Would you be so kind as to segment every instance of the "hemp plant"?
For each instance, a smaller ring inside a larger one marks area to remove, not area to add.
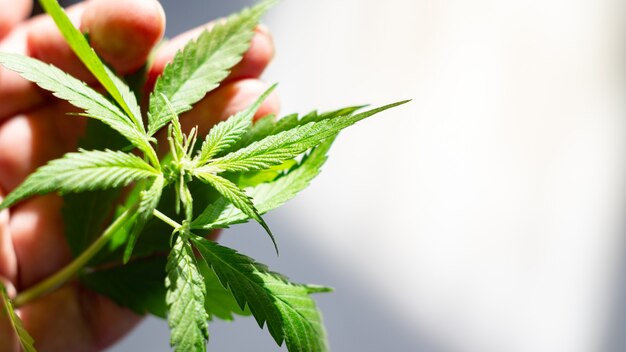
[[[276,241],[262,215],[286,202],[307,186],[320,171],[332,142],[341,130],[361,120],[406,102],[400,102],[363,112],[361,107],[352,107],[326,113],[313,112],[302,116],[290,115],[276,121],[272,115],[253,123],[253,117],[274,87],[265,92],[255,103],[214,126],[206,136],[199,136],[196,129],[183,131],[178,117],[219,85],[246,51],[260,18],[275,1],[267,0],[228,18],[186,45],[163,71],[150,95],[147,111],[142,111],[138,101],[139,89],[134,90],[105,65],[89,45],[88,39],[73,26],[56,0],[40,0],[42,6],[53,19],[75,53],[107,92],[102,94],[57,68],[29,57],[0,52],[0,64],[82,110],[79,114],[90,118],[81,148],[49,162],[35,171],[0,203],[0,211],[30,197],[55,192],[64,196],[64,217],[67,241],[75,259],[62,270],[11,299],[2,286],[0,298],[25,352],[34,350],[34,343],[13,310],[74,279],[140,314],[150,313],[167,319],[171,330],[171,345],[177,351],[204,351],[209,337],[207,322],[215,318],[230,320],[235,315],[253,315],[260,327],[265,325],[278,345],[285,343],[289,351],[326,351],[328,347],[321,316],[310,294],[330,291],[324,287],[294,283],[255,260],[203,237],[209,231],[252,220],[258,222],[269,236],[278,252]],[[158,145],[154,136],[161,128],[167,131],[167,145]],[[161,159],[156,151],[169,148]],[[141,73],[128,81],[141,82]]]

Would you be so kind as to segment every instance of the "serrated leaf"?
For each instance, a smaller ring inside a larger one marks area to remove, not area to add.
[[[0,64],[8,69],[16,72],[26,79],[35,83],[40,87],[53,93],[56,97],[67,101],[73,105],[84,110],[84,115],[101,121],[117,131],[135,145],[141,147],[142,151],[146,152],[147,138],[117,106],[83,82],[67,74],[58,68],[35,59],[20,55],[8,53],[0,53]]]
[[[339,117],[332,119],[325,119],[318,122],[313,121],[308,123],[265,138],[246,147],[209,162],[206,166],[199,168],[197,172],[219,173],[229,171],[249,171],[265,169],[295,157],[318,144],[325,139],[333,136],[343,129],[361,120],[383,111],[408,102],[403,101],[347,117]]]
[[[217,175],[206,173],[196,173],[195,176],[214,187],[223,197],[249,217],[257,221],[265,230],[271,239],[278,255],[278,247],[274,237],[271,231],[255,207],[250,197],[236,185],[230,181]]]
[[[148,190],[142,191],[140,195],[139,206],[137,212],[137,219],[133,228],[129,235],[126,248],[125,247],[123,262],[127,263],[131,256],[138,237],[141,233],[146,223],[153,215],[154,211],[158,205],[165,182],[163,175],[159,174],[155,179]]]
[[[110,190],[86,192],[75,194],[68,194],[63,197],[63,206],[62,211],[65,230],[65,237],[74,257],[76,257],[104,231],[106,219],[111,215],[120,194],[121,189],[108,189]],[[87,123],[85,134],[79,142],[79,147],[87,150],[108,148],[118,150],[124,147],[128,143],[120,134],[98,120],[90,119]]]
[[[269,271],[266,266],[229,248],[224,247],[200,237],[193,237],[192,242],[202,257],[215,272],[223,285],[231,290],[241,308],[248,306],[260,327],[266,324],[270,333],[279,346],[285,341],[289,352],[320,352],[328,350],[325,331],[322,323],[322,319],[314,301],[309,297],[310,287],[289,283],[282,275]]]
[[[205,351],[208,334],[207,321],[209,317],[204,308],[206,292],[203,279],[199,272],[191,245],[184,237],[178,236],[169,256],[166,269],[167,273],[165,284],[167,289],[166,300],[169,309],[168,316],[168,321],[171,331],[171,337],[170,342],[176,351],[186,352],[191,351]]]
[[[138,157],[131,154],[115,151],[81,151],[77,153],[69,153],[58,159],[49,162],[35,171],[24,182],[8,195],[0,205],[0,209],[7,208],[28,197],[39,194],[44,194],[57,191],[62,194],[115,188],[127,185],[131,182],[159,175],[151,166]]]
[[[194,161],[196,166],[201,166],[220,152],[229,148],[240,140],[246,133],[252,124],[252,119],[260,107],[263,102],[271,93],[275,89],[276,85],[274,85],[265,92],[248,108],[237,113],[225,121],[219,123],[211,128],[205,140],[197,157]]]
[[[234,319],[233,314],[244,316],[252,315],[249,309],[242,309],[238,304],[231,291],[222,285],[215,273],[207,264],[204,260],[198,260],[197,262],[199,270],[204,279],[206,290],[205,310],[209,315],[209,319],[217,318],[229,321]]]
[[[0,282],[0,300],[2,300],[3,309],[8,317],[12,327],[16,334],[18,338],[23,351],[26,352],[36,352],[34,345],[34,340],[29,334],[25,328],[24,329],[23,323],[19,317],[16,313],[12,304],[9,298],[5,287]]]
[[[236,183],[240,188],[254,187],[262,183],[269,183],[275,180],[286,173],[294,167],[298,166],[298,161],[294,159],[291,159],[286,161],[279,165],[273,166],[267,169],[245,173],[241,173]]]
[[[165,223],[158,218],[152,217],[145,226],[137,241],[132,256],[138,258],[153,255],[158,255],[169,252],[171,248],[170,236],[162,236],[171,232],[171,226]],[[194,218],[200,214],[205,207],[215,201],[215,199],[222,196],[213,188],[207,186],[204,182],[194,179],[187,184],[193,197],[194,207]],[[170,218],[180,223],[185,222],[185,215],[176,212],[175,192],[176,186],[173,182],[163,189],[161,199],[158,206],[159,211]],[[113,247],[114,241],[118,244],[125,244],[128,237],[121,233],[119,238],[112,238],[107,249],[106,257],[104,257],[97,263],[117,262],[123,260],[124,248]]]
[[[174,160],[181,160],[183,152],[184,137],[182,131],[180,122],[176,113],[168,98],[164,94],[160,94],[161,97],[169,114],[166,123],[171,123],[168,130],[168,138],[172,147],[170,151],[174,156]]]
[[[331,119],[343,116],[347,117],[352,115],[357,111],[366,106],[351,106],[328,112],[320,113],[313,111],[299,118],[297,114],[291,114],[283,117],[277,121],[274,120],[274,116],[270,116],[264,117],[256,122],[248,131],[244,137],[229,151],[233,151],[247,146],[268,136],[273,135],[310,122],[317,122],[326,119]]]
[[[109,67],[104,66],[105,70],[115,86],[118,90],[122,100],[126,103],[126,108],[124,108],[125,112],[131,119],[139,131],[145,136],[145,128],[143,124],[141,109],[137,100],[137,96],[125,82],[108,68]],[[128,111],[125,111],[127,107]]]
[[[263,184],[245,189],[246,193],[252,198],[260,214],[263,214],[282,205],[308,186],[312,179],[316,177],[327,159],[326,155],[334,139],[335,138],[328,138],[313,150],[309,155],[305,156],[298,166],[292,169],[285,175],[270,183]],[[247,221],[250,218],[240,210],[222,199],[208,206],[191,224],[191,229],[202,229],[206,230],[225,227],[230,225]]]
[[[205,31],[194,41],[189,42],[182,50],[177,53],[171,63],[167,65],[162,74],[158,79],[150,98],[148,135],[152,135],[166,124],[169,118],[169,112],[161,93],[170,101],[177,115],[189,110],[197,102],[209,92],[217,87],[222,80],[227,77],[231,68],[240,61],[244,53],[248,50],[250,41],[254,34],[254,29],[263,13],[276,1],[265,1],[254,7],[242,11],[215,25],[210,31]]]
[[[83,63],[99,82],[109,93],[131,119],[133,123],[140,131],[144,132],[141,114],[137,114],[139,109],[135,96],[130,91],[126,85],[119,80],[114,73],[105,66],[82,34],[72,23],[56,0],[39,0],[40,3],[45,11],[52,17],[61,33],[74,52]]]
[[[120,306],[127,307],[140,315],[149,313],[162,318],[166,318],[167,307],[165,301],[165,295],[166,291],[164,285],[165,276],[166,258],[162,257],[152,257],[145,259],[135,260],[125,265],[91,271],[83,274],[80,278],[81,283],[93,290],[110,298]]]

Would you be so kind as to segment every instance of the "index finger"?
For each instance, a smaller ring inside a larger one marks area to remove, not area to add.
[[[89,34],[91,42],[97,53],[107,61],[117,71],[121,74],[129,73],[143,65],[153,47],[162,37],[165,25],[165,16],[157,0],[93,0],[69,7],[66,11],[73,23]],[[71,49],[51,18],[45,14],[28,20],[13,30],[4,40],[0,41],[0,51],[14,52],[21,54],[28,55],[55,66],[77,78],[93,85],[96,81]],[[49,95],[44,93],[34,85],[24,80],[16,74],[0,68],[0,75],[4,76],[0,83],[0,120],[32,109],[44,103]]]

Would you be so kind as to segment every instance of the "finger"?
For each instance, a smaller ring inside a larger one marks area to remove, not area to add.
[[[255,29],[255,34],[252,39],[249,50],[243,56],[242,60],[232,69],[230,74],[224,83],[230,81],[247,78],[258,78],[270,63],[274,55],[275,49],[273,40],[269,32],[265,26],[261,25]],[[152,66],[149,72],[147,82],[147,89],[151,90],[158,77],[162,72],[167,63],[171,62],[177,51],[184,47],[189,41],[198,37],[204,30],[212,28],[212,23],[193,29],[180,35],[169,41],[159,49],[156,55]]]
[[[133,327],[137,325],[142,318],[130,310],[119,306],[109,299],[101,295],[86,289],[80,289],[79,293],[81,308],[83,312],[83,316],[88,325],[91,329],[93,341],[96,350],[103,350],[118,340],[129,332]]]
[[[44,101],[44,95],[41,90],[36,89],[35,85],[23,79],[16,73],[7,69],[0,65],[0,121],[7,117],[15,115],[20,109],[29,106],[38,104]],[[0,52],[6,52],[24,55],[27,53],[26,44],[27,33],[23,26],[18,26],[18,28],[10,32],[4,39],[0,40]]]
[[[122,74],[128,73],[140,67],[145,61],[151,49],[162,37],[165,25],[165,19],[163,11],[159,3],[154,0],[93,0],[81,5],[74,6],[68,9],[68,14],[75,25],[79,25],[82,31],[89,35],[91,45],[104,60],[113,66],[115,70]],[[92,84],[94,80],[81,62],[74,54],[52,19],[48,16],[40,16],[30,22],[28,33],[28,49],[31,56],[52,64],[80,79]]]
[[[8,283],[12,286],[16,285],[17,275],[17,261],[14,250],[12,240],[9,224],[9,210],[0,211],[0,283],[4,284],[6,288]],[[4,193],[0,187],[0,203],[4,197]]]
[[[226,84],[211,94],[194,106],[194,109],[186,113],[181,116],[181,125],[184,131],[188,131],[195,126],[198,126],[198,134],[203,135],[207,134],[211,127],[220,121],[224,120],[240,111],[244,110],[255,102],[269,87],[269,85],[257,79],[247,79]],[[277,114],[281,108],[277,93],[272,93],[262,104],[254,116],[255,120],[269,114]]]
[[[84,80],[90,78],[87,70],[69,46],[54,22],[48,15],[43,14],[34,17],[25,24],[25,30],[27,34],[26,43],[26,54],[30,56],[50,64],[54,65],[75,77]],[[67,8],[66,12],[71,21],[75,26],[79,25],[81,17],[88,3],[83,3]]]
[[[70,261],[71,253],[66,241],[64,234],[63,220],[61,211],[63,202],[60,196],[54,194],[28,199],[12,209],[9,225],[19,270],[19,276],[17,285],[18,291],[27,288],[56,272]]]
[[[84,79],[86,70],[78,64],[78,60],[62,37],[51,18],[45,15],[40,15],[22,24],[0,43],[0,51],[32,56],[46,62],[51,63],[63,69]],[[51,96],[39,88],[34,84],[22,78],[17,74],[0,66],[0,109],[0,120],[34,108],[40,105]],[[83,11],[84,3],[70,7],[65,11],[74,23],[78,22]],[[72,62],[76,64],[65,64]]]
[[[7,315],[3,314],[0,314],[0,352],[19,352],[19,343]]]
[[[21,308],[21,315],[26,328],[35,340],[38,348],[43,351],[101,351],[120,338],[136,325],[141,318],[129,310],[119,307],[109,300],[75,284],[63,287]]]
[[[134,71],[144,64],[153,47],[162,39],[165,27],[165,14],[159,2],[154,0],[91,0],[83,14],[81,25],[81,30],[88,34],[94,48],[104,60],[112,65],[121,73],[126,73]]]
[[[122,74],[128,73],[143,65],[152,47],[162,38],[165,24],[164,12],[156,0],[118,0],[112,1],[94,0],[89,2],[73,6],[67,9],[68,15],[74,24],[82,23],[81,27],[89,33],[93,45],[100,56],[111,61],[113,68]],[[21,32],[26,34],[12,41],[10,45],[3,42],[0,46],[0,50],[26,54],[58,67],[75,77],[89,83],[95,83],[95,80],[73,52],[50,17],[42,14],[24,24]],[[0,108],[0,120],[31,108],[43,102],[48,95],[17,76],[4,70],[0,75],[7,77],[0,79],[0,100],[4,102]],[[13,48],[24,46],[23,53]],[[24,40],[25,44],[18,42]]]
[[[225,82],[230,82],[236,80],[250,78],[259,78],[272,60],[275,54],[275,47],[273,39],[269,30],[265,25],[261,24],[255,28],[255,34],[251,41],[249,50],[244,55],[240,63],[237,64],[231,71]]]
[[[187,133],[194,127],[198,127],[198,135],[203,136],[207,134],[211,127],[221,121],[246,108],[250,105],[263,93],[270,87],[267,84],[257,79],[247,79],[225,84],[209,94],[192,108],[192,110],[180,116],[181,125],[183,132]],[[257,119],[268,114],[277,114],[280,108],[280,103],[277,95],[273,92],[263,103],[253,118]],[[165,130],[161,130],[157,135],[158,145],[160,146],[159,152],[162,156],[168,152],[166,135]]]
[[[14,28],[16,27],[18,23],[25,19],[32,10],[32,0],[0,0],[0,21],[0,39],[10,32]]]
[[[71,110],[67,103],[59,102],[25,115],[20,115],[0,123],[0,186],[8,192],[12,190],[40,166],[52,159],[58,158],[69,149],[74,147],[78,136],[71,138],[70,132],[61,135],[57,129],[61,121],[75,120],[77,131],[84,120],[62,115]],[[56,271],[70,260],[70,254],[64,237],[61,211],[62,199],[54,194],[27,200],[10,209],[8,232],[11,236],[16,261],[19,268],[19,277],[15,285],[19,288],[28,287]],[[45,262],[32,259],[34,258],[46,258]]]
[[[58,119],[73,119],[63,115],[66,111],[60,111],[60,105],[54,104],[28,114],[19,115],[0,123],[0,185],[5,191],[10,192],[38,167],[50,160],[61,156],[65,150],[59,139],[56,128]]]

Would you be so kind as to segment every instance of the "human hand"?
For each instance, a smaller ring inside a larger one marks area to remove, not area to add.
[[[81,117],[64,116],[77,110],[64,102],[58,101],[13,73],[0,68],[0,198],[15,188],[25,177],[47,161],[75,149],[86,123]],[[141,319],[130,311],[117,306],[106,298],[73,283],[65,286],[18,309],[28,331],[35,339],[37,348],[42,351],[86,351],[103,349],[127,333]],[[59,270],[72,259],[65,240],[61,213],[62,199],[54,194],[27,200],[0,214],[0,275],[14,292],[26,289]],[[129,73],[143,65],[148,54],[162,36],[165,21],[160,5],[155,0],[92,0],[67,9],[70,17],[90,34],[90,39],[97,52],[121,74]],[[96,82],[72,53],[50,18],[42,15],[25,21],[31,6],[30,0],[0,0],[0,51],[26,54],[55,65],[78,78],[91,83]],[[185,131],[198,124],[201,133],[206,133],[212,125],[248,105],[268,87],[258,79],[273,55],[273,45],[268,33],[262,28],[258,28],[250,49],[222,86],[208,95],[189,112],[180,118]],[[148,85],[152,83],[179,47],[201,32],[197,29],[177,37],[159,49],[149,73]],[[18,348],[6,321],[0,321],[0,351],[13,351]],[[269,97],[256,115],[261,116],[278,111],[277,97]]]

